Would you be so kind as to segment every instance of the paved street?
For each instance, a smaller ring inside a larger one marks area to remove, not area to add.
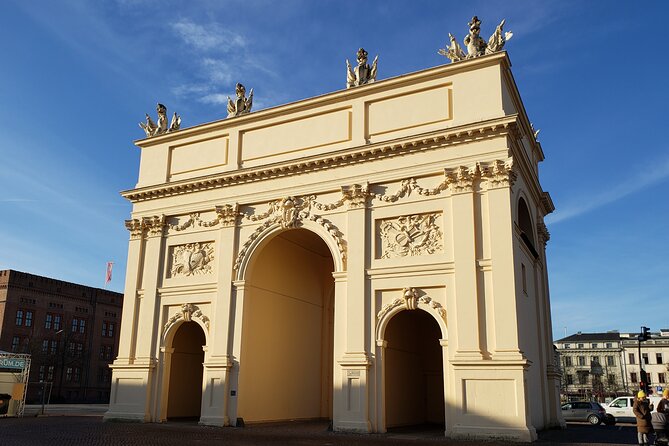
[[[195,422],[173,422],[161,424],[148,424],[109,422],[105,423],[92,406],[89,416],[67,415],[68,409],[59,410],[55,407],[49,416],[0,419],[0,444],[16,446],[64,446],[71,445],[102,446],[199,445],[216,443],[233,446],[250,445],[299,445],[303,446],[350,445],[468,445],[481,443],[448,440],[440,436],[438,431],[419,432],[396,432],[385,434],[359,435],[327,432],[327,423],[316,422],[275,424],[242,428],[219,428],[198,426]],[[611,446],[636,444],[636,431],[633,425],[609,426],[592,426],[585,424],[570,424],[566,430],[554,430],[541,433],[539,441],[534,444],[547,445],[591,446],[604,445]],[[490,446],[512,444],[501,442],[484,442]]]

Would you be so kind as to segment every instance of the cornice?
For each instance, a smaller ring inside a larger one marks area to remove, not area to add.
[[[441,65],[381,80],[354,88],[340,90],[269,108],[232,118],[224,119],[202,124],[157,136],[135,140],[135,144],[140,147],[148,147],[189,137],[217,131],[229,131],[235,127],[269,119],[278,116],[309,109],[318,106],[327,105],[358,98],[387,90],[414,84],[420,82],[494,65],[501,65],[506,69],[510,69],[511,64],[506,52],[502,51],[497,53],[453,63]]]
[[[518,127],[518,115],[511,115],[503,117],[404,138],[372,144],[367,144],[324,154],[250,168],[243,168],[235,171],[130,190],[121,192],[121,195],[132,202],[137,202],[241,184],[318,171],[385,158],[397,156],[469,142],[505,136]]]

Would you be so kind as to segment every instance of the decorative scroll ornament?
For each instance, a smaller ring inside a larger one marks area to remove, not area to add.
[[[428,296],[423,296],[419,297],[418,292],[415,288],[410,287],[402,289],[402,297],[396,298],[391,302],[382,307],[382,308],[377,314],[377,319],[380,320],[396,307],[404,306],[408,310],[415,310],[419,308],[420,304],[423,304],[428,306],[436,311],[442,319],[446,320],[447,316],[447,313],[440,303],[432,299]]]
[[[164,227],[166,226],[165,218],[164,215],[157,216],[145,217],[142,220],[142,226],[148,231],[148,235],[153,237],[158,236],[162,236]]]
[[[234,226],[236,223],[239,215],[238,204],[236,203],[233,205],[228,204],[221,206],[216,206],[216,211],[218,219],[223,226]],[[203,226],[207,226],[207,224],[203,222]]]
[[[449,33],[450,44],[447,48],[438,50],[438,53],[448,58],[453,62],[482,56],[486,54],[491,54],[502,50],[507,40],[511,39],[514,33],[510,32],[503,33],[504,20],[503,19],[487,42],[480,36],[480,29],[481,21],[475,15],[469,23],[469,33],[464,39],[464,44],[467,49],[467,55],[462,49],[453,35]]]
[[[362,184],[364,185],[355,184],[349,187],[341,187],[342,199],[349,201],[349,208],[353,209],[358,208],[362,208],[366,206],[367,199],[370,195],[369,190],[369,183]]]
[[[182,245],[174,246],[172,253],[172,267],[170,273],[171,277],[210,274],[212,273],[212,265],[214,257],[214,242],[209,242],[203,243],[198,242]]]
[[[550,234],[542,218],[541,217],[537,224],[537,231],[538,237],[540,242],[543,246],[545,248],[547,243],[550,239]]]
[[[210,322],[208,317],[204,315],[200,309],[195,305],[188,303],[181,305],[181,311],[176,313],[168,319],[163,328],[163,332],[166,333],[170,327],[180,320],[182,320],[182,318],[184,322],[189,322],[195,319],[200,319],[208,331]]]
[[[125,220],[125,227],[129,230],[131,239],[138,239],[142,237],[144,232],[144,227],[141,220],[137,219],[131,219],[129,220]]]
[[[180,129],[181,121],[181,117],[175,112],[171,120],[169,127],[167,125],[167,109],[165,105],[158,103],[156,108],[158,116],[158,124],[155,123],[147,113],[146,116],[146,123],[139,123],[139,125],[145,132],[147,137],[152,137],[170,132],[174,132]]]
[[[349,88],[375,82],[377,73],[378,54],[375,58],[371,66],[367,64],[368,54],[363,48],[360,48],[357,53],[357,59],[358,65],[354,68],[352,68],[348,59],[346,60],[347,68],[347,88]]]
[[[233,269],[238,271],[242,261],[247,254],[249,249],[255,240],[268,228],[274,224],[278,224],[283,229],[289,229],[299,227],[302,221],[307,219],[316,223],[323,227],[336,242],[342,259],[346,259],[346,249],[342,234],[335,225],[326,219],[311,212],[312,207],[319,209],[324,209],[329,207],[325,205],[316,202],[314,196],[300,197],[289,196],[269,203],[268,211],[261,214],[255,215],[243,215],[246,219],[254,222],[265,220],[249,237],[240,250],[237,257]],[[344,199],[337,201],[335,208],[340,206]]]
[[[250,90],[248,98],[246,96],[246,90],[243,84],[237,82],[236,87],[236,97],[234,101],[228,96],[228,103],[227,107],[228,113],[228,118],[238,116],[249,113],[251,111],[253,100],[253,89]]]
[[[439,213],[431,213],[427,214],[407,215],[391,219],[381,221],[379,228],[379,235],[382,241],[382,253],[381,258],[403,257],[433,254],[442,250],[442,232],[436,223]]]

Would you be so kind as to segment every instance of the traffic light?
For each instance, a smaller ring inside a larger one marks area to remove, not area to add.
[[[647,372],[646,371],[642,369],[640,372],[640,390],[643,390],[648,396],[649,394],[649,388],[650,390],[649,381],[649,377]]]
[[[643,326],[641,327],[640,340],[642,341],[646,341],[650,339],[651,337],[650,328]]]

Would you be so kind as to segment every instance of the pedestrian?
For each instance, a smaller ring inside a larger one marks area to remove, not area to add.
[[[645,445],[649,445],[648,434],[653,432],[651,413],[653,409],[653,406],[646,397],[646,393],[642,390],[637,393],[637,397],[634,401],[633,406],[633,412],[636,418],[637,431],[638,435],[638,443],[640,446]]]
[[[665,388],[662,393],[662,398],[658,404],[657,408],[657,412],[664,413],[664,414],[669,416],[669,388]]]

